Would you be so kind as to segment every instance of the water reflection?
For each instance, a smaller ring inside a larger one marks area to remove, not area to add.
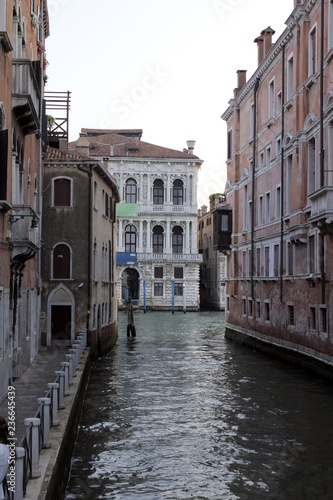
[[[303,371],[225,341],[223,328],[224,316],[220,313],[201,313],[175,314],[157,313],[135,314],[137,338],[126,339],[126,315],[120,315],[119,343],[113,352],[94,363],[81,423],[66,499],[203,499],[207,500],[306,499],[330,499],[333,483],[332,471],[333,445],[332,432],[333,400],[330,385]]]

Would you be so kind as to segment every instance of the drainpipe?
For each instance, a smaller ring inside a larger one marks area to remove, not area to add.
[[[255,210],[255,169],[256,147],[256,132],[257,122],[256,118],[257,110],[257,93],[259,85],[260,80],[257,76],[254,88],[254,97],[253,120],[253,149],[252,172],[252,186],[251,223],[251,298],[254,299],[254,245],[254,228],[255,222],[254,218]]]
[[[92,269],[91,261],[92,259],[92,249],[93,245],[92,238],[92,219],[93,215],[92,202],[92,170],[94,166],[90,165],[88,174],[89,178],[89,191],[88,195],[89,199],[88,208],[89,206],[88,229],[88,243],[89,241],[88,248],[88,290],[87,313],[86,324],[87,336],[89,331],[89,322],[91,310],[92,283],[91,269]]]
[[[321,29],[320,52],[320,187],[323,187],[325,183],[324,146],[324,124],[323,126],[324,118],[323,102],[324,96],[324,4],[324,0],[321,0]],[[321,283],[321,303],[325,304],[326,300],[325,279],[325,261],[324,263],[325,255],[325,238],[323,234],[321,234],[320,241],[320,261]]]
[[[285,121],[285,75],[285,47],[283,44],[282,51],[282,90],[281,97],[282,101],[281,124],[281,162],[280,164],[281,168],[280,172],[281,182],[280,197],[281,195],[280,206],[280,268],[280,301],[283,302],[284,283],[283,283],[284,247],[284,241],[283,237],[284,227],[284,223],[283,219],[284,213],[284,151],[284,143]]]

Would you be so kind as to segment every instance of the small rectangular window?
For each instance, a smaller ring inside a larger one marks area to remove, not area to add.
[[[292,243],[290,242],[288,242],[288,248],[287,246],[288,252],[288,275],[291,276],[294,274],[294,265],[293,261],[294,247]]]
[[[183,296],[183,284],[181,283],[175,283],[174,286],[174,292],[175,296]]]
[[[309,252],[308,259],[309,257],[309,262],[308,267],[309,265],[309,273],[315,273],[316,271],[315,254],[316,256],[315,247],[315,236],[313,235],[312,234],[309,238]]]
[[[260,319],[261,317],[261,302],[258,300],[256,303],[256,315],[257,319]]]
[[[269,86],[269,118],[272,118],[274,115],[275,95],[275,83],[274,79],[270,81]]]
[[[270,194],[268,191],[265,196],[265,222],[267,225],[270,221]]]
[[[309,329],[312,330],[316,330],[316,309],[314,306],[310,306],[309,309]]]
[[[159,267],[154,267],[154,278],[162,279],[163,277],[163,267],[161,266],[157,266]]]
[[[269,302],[265,302],[264,305],[264,320],[269,322],[270,320],[270,304]]]
[[[163,282],[155,282],[154,285],[154,296],[163,296]]]
[[[230,130],[228,131],[227,144],[227,159],[231,159],[232,155],[232,130]]]
[[[323,333],[328,333],[327,322],[327,308],[325,307],[321,307],[319,308],[320,318],[320,332]]]
[[[293,326],[295,325],[295,320],[294,307],[293,305],[289,305],[287,306],[288,318],[288,325]]]
[[[276,191],[276,215],[276,219],[279,219],[281,216],[281,187],[279,186],[277,186]]]
[[[183,267],[175,267],[174,270],[174,278],[177,279],[183,279]]]
[[[313,75],[316,71],[317,61],[316,63],[317,53],[317,40],[316,27],[315,27],[310,31],[309,38],[309,62],[308,60],[309,66],[308,64],[309,70],[309,76]]]
[[[270,249],[267,245],[267,247],[265,247],[265,275],[266,277],[270,276]]]
[[[290,100],[293,94],[294,90],[294,70],[293,55],[292,55],[288,58],[287,65],[287,100]]]
[[[261,251],[260,247],[258,247],[256,253],[257,258],[256,261],[256,274],[258,278],[260,276],[261,256]]]
[[[248,313],[249,317],[253,317],[253,301],[250,297],[250,299],[248,299]]]

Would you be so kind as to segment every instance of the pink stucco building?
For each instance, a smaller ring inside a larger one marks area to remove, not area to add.
[[[286,22],[286,29],[273,44],[274,31],[268,26],[254,41],[258,46],[258,68],[247,81],[245,70],[238,71],[237,87],[222,117],[227,122],[228,157],[227,201],[233,209],[233,231],[228,266],[226,335],[283,354],[330,373],[332,366],[333,292],[332,288],[333,266],[333,50],[333,1],[295,0],[293,10]]]

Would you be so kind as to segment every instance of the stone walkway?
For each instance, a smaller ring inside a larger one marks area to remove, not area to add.
[[[69,350],[70,346],[47,346],[41,348],[35,360],[19,379],[12,384],[15,388],[15,435],[18,446],[25,434],[26,430],[24,424],[24,419],[34,417],[38,409],[37,398],[45,397],[49,389],[48,384],[56,381],[56,371],[60,371],[62,367],[61,363],[66,361],[66,354],[69,354]],[[9,401],[7,398],[0,406],[0,414],[7,418],[8,416],[8,405]]]

